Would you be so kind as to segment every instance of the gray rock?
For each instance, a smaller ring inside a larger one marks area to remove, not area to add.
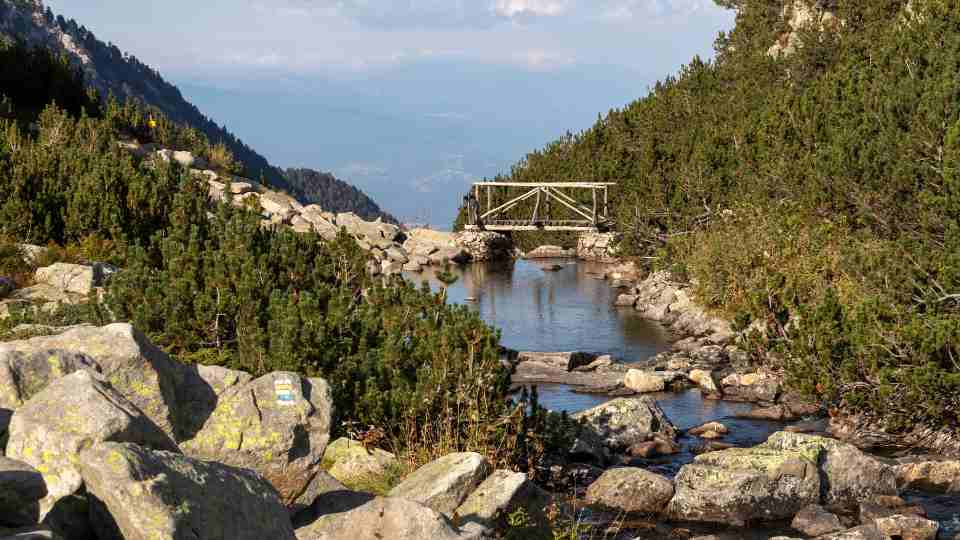
[[[40,350],[25,352],[10,350],[0,346],[0,407],[13,411],[17,409],[33,396],[42,390],[52,381],[81,369],[101,370],[98,364],[89,357],[83,354],[58,349]]]
[[[791,527],[804,534],[810,536],[818,536],[838,532],[844,530],[844,528],[835,514],[829,512],[820,505],[811,505],[798,512],[791,523]]]
[[[47,494],[46,485],[41,474],[35,469],[29,465],[20,461],[0,456],[0,526],[19,526],[36,524],[39,520],[39,501]]]
[[[130,401],[172,438],[175,434],[177,389],[183,378],[180,366],[155,346],[141,333],[128,324],[117,323],[102,327],[82,326],[72,328],[58,335],[38,337],[0,344],[0,355],[13,351],[31,354],[54,350],[68,351],[72,354],[90,358],[99,365],[104,377],[114,389]]]
[[[636,303],[639,298],[635,295],[626,294],[622,294],[617,297],[614,305],[618,307],[633,307]]]
[[[442,514],[413,501],[394,497],[378,497],[348,511],[325,514],[315,521],[296,530],[297,540],[356,540],[367,539],[412,540],[463,540],[446,517]]]
[[[381,477],[387,474],[390,468],[397,467],[399,463],[395,455],[391,453],[378,448],[367,449],[362,443],[346,438],[341,437],[328,445],[323,456],[324,467],[331,476],[342,482],[350,484],[372,477]]]
[[[599,435],[605,446],[613,450],[622,450],[632,445],[650,440],[655,435],[660,435],[672,441],[676,436],[676,429],[653,399],[646,397],[637,398],[618,398],[598,406],[576,414],[571,417],[584,423],[584,428],[592,430]]]
[[[692,464],[682,466],[675,480],[676,492],[668,507],[668,513],[673,519],[722,523],[741,525],[751,520],[773,520],[793,517],[802,508],[819,502],[821,484],[817,465],[822,448],[813,446],[795,450],[781,450],[760,446],[752,448],[734,448],[697,455]]]
[[[332,398],[328,384],[320,378],[307,379],[290,372],[275,372],[230,389],[220,396],[216,408],[194,437],[181,443],[182,452],[190,456],[254,470],[268,480],[277,490],[285,504],[292,504],[303,491],[318,469],[329,439],[332,414]]]
[[[610,469],[588,487],[586,498],[588,503],[632,514],[660,514],[674,495],[674,484],[668,479],[640,468],[624,467]]]
[[[274,216],[278,216],[280,220],[284,222],[290,219],[294,214],[289,197],[276,192],[269,191],[262,194],[260,198],[261,208]]]
[[[287,511],[270,485],[254,472],[217,463],[203,461],[168,452],[150,450],[131,444],[102,443],[85,450],[81,456],[80,465],[88,493],[92,496],[91,520],[100,540],[144,540],[201,538],[213,540],[228,540],[295,539],[294,533]]]
[[[291,517],[312,507],[317,500],[327,494],[332,493],[348,491],[347,487],[327,472],[323,470],[319,470],[311,480],[306,488],[288,508]]]
[[[105,441],[130,442],[165,450],[176,451],[176,446],[170,438],[135,406],[115,391],[95,374],[86,370],[80,370],[52,382],[15,412],[10,424],[6,453],[8,457],[22,461],[32,466],[42,474],[49,494],[41,501],[41,516],[46,515],[60,499],[77,492],[83,484],[78,466],[80,452],[92,444]]]
[[[93,266],[64,263],[55,263],[52,265],[37,269],[34,276],[37,283],[46,284],[67,292],[82,295],[88,295],[97,284],[95,277],[95,271]]]
[[[485,530],[492,530],[503,523],[505,516],[519,508],[523,508],[531,519],[542,519],[543,511],[549,500],[549,495],[528,480],[525,474],[503,470],[497,470],[481,483],[457,509],[456,513],[461,524],[475,523]]]
[[[656,372],[634,369],[630,369],[627,373],[624,379],[624,386],[629,389],[639,393],[661,392],[665,389],[666,383],[663,377]]]
[[[249,383],[253,378],[249,373],[217,366],[185,365],[180,367],[181,377],[176,389],[177,408],[175,434],[178,441],[191,440],[203,426],[216,407],[220,397],[229,390]]]
[[[725,399],[738,401],[759,402],[774,402],[780,392],[780,380],[774,375],[763,372],[757,372],[748,374],[732,374],[724,378],[721,382],[721,388]]]
[[[693,383],[697,384],[703,394],[710,396],[719,396],[720,391],[711,371],[705,370],[695,369],[690,371],[688,376]]]
[[[451,516],[454,512],[491,472],[492,468],[487,460],[482,455],[472,452],[448,454],[421,467],[389,492],[389,496],[403,498],[420,503],[447,516]]]
[[[819,467],[825,479],[823,503],[829,506],[855,507],[861,502],[872,500],[877,496],[897,494],[896,478],[892,468],[879,460],[868,455],[849,444],[832,439],[813,435],[785,432],[779,432],[770,436],[762,446],[776,450],[809,452],[818,451],[823,453]]]

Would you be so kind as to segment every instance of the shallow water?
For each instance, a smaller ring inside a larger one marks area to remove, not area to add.
[[[473,264],[452,269],[460,278],[448,288],[448,301],[473,306],[485,321],[501,331],[501,344],[514,350],[547,352],[582,351],[611,355],[627,362],[644,360],[670,348],[670,335],[661,325],[639,317],[634,309],[613,307],[618,292],[601,278],[605,265],[571,260],[545,260]],[[698,389],[674,393],[669,392],[650,394],[679,429],[684,430],[716,420],[726,425],[730,431],[721,441],[746,448],[762,442],[771,434],[784,428],[785,423],[735,418],[753,408],[750,404],[702,399]],[[544,385],[538,387],[541,404],[549,409],[573,413],[607,402],[610,397],[575,393],[566,385]],[[940,521],[942,528],[960,532],[960,498],[916,493],[907,498],[925,508],[930,518]],[[693,460],[693,447],[702,442],[699,438],[680,435],[680,454],[650,459],[634,459],[629,463],[669,476],[674,476],[681,466]],[[727,531],[726,537],[762,539],[789,531],[784,523],[740,531]],[[435,291],[441,287],[432,268],[421,274],[407,273],[406,277],[417,284],[426,279]],[[661,538],[664,531],[652,530],[638,538]],[[554,264],[562,266],[557,272],[543,269]]]

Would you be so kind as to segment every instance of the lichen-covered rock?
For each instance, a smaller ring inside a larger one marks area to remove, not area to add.
[[[803,509],[797,513],[791,523],[792,528],[808,536],[814,537],[841,531],[844,529],[838,517],[819,505],[812,505]]]
[[[177,409],[175,432],[177,440],[191,440],[202,427],[215,408],[221,395],[231,389],[249,383],[254,377],[243,371],[233,370],[219,366],[187,365],[180,367],[180,381],[176,389]]]
[[[81,369],[91,369],[99,372],[99,366],[89,357],[81,353],[55,349],[26,352],[5,349],[0,344],[0,407],[13,411],[20,407],[25,402],[48,385],[52,381]]]
[[[382,476],[387,473],[390,468],[398,465],[398,460],[394,454],[378,448],[367,449],[362,443],[346,438],[341,437],[328,445],[323,456],[324,467],[332,477],[342,482],[351,483],[370,477]]]
[[[549,502],[549,495],[527,479],[526,474],[503,470],[497,470],[482,482],[457,509],[456,513],[461,524],[474,523],[486,530],[493,530],[499,525],[505,516],[519,508],[523,508],[531,519],[538,519],[542,517],[544,508]]]
[[[192,439],[182,442],[180,447],[187,455],[254,470],[263,476],[276,488],[285,504],[290,504],[301,494],[318,469],[329,439],[332,413],[332,398],[328,384],[321,378],[308,379],[291,372],[275,372],[230,389],[220,396],[216,407],[202,427]]]
[[[0,526],[16,526],[36,524],[39,520],[39,501],[47,494],[46,485],[40,472],[29,465],[20,461],[0,456]]]
[[[482,455],[472,452],[448,454],[421,467],[389,492],[390,496],[408,499],[422,504],[445,515],[450,516],[491,472],[492,468],[487,460]]]
[[[38,337],[0,344],[0,354],[11,351],[15,351],[29,354],[53,350],[62,350],[91,359],[99,366],[104,377],[114,389],[135,405],[169,436],[175,436],[176,390],[182,379],[180,366],[154,345],[140,332],[127,323],[117,323],[101,327],[83,326],[74,327],[58,335]]]
[[[779,432],[770,436],[762,446],[774,450],[807,452],[816,449],[823,452],[819,466],[826,483],[822,502],[829,506],[855,507],[861,502],[871,500],[877,496],[897,494],[896,478],[892,467],[866,454],[849,444],[829,438],[805,434],[785,432]]]
[[[676,436],[676,429],[653,399],[645,396],[637,398],[619,398],[573,415],[573,419],[584,422],[584,428],[594,431],[608,448],[615,450],[625,449],[635,444],[648,441],[655,435],[660,435],[672,441]]]
[[[291,540],[295,538],[288,514],[272,487],[254,472],[217,463],[202,461],[174,453],[150,450],[132,444],[102,443],[85,450],[81,455],[80,466],[87,491],[92,496],[91,520],[100,540],[175,540],[193,538],[216,540],[259,540],[266,539]]]
[[[817,465],[822,449],[816,445],[792,450],[779,450],[762,446],[751,448],[735,448],[698,455],[693,463],[682,467],[675,481],[676,492],[668,507],[668,513],[672,518],[682,520],[742,524],[750,520],[773,520],[793,517],[802,508],[819,502],[821,485]]]
[[[908,459],[896,466],[895,471],[898,487],[902,490],[904,489],[943,493],[960,493],[960,460],[935,458],[927,458],[925,459]]]
[[[296,540],[354,540],[367,539],[412,540],[460,540],[461,538],[448,519],[442,514],[413,501],[395,497],[377,497],[351,510],[323,515],[310,524],[296,529]]]
[[[588,503],[632,514],[660,514],[674,495],[674,484],[668,479],[640,468],[623,467],[610,469],[588,487],[586,498]]]
[[[159,449],[177,451],[174,442],[137,408],[92,372],[87,370],[80,370],[52,382],[17,410],[11,420],[6,453],[8,457],[22,461],[32,466],[42,474],[49,494],[41,501],[41,515],[45,515],[58,500],[78,491],[83,484],[79,470],[79,452],[92,444],[105,441],[130,442]]]
[[[714,421],[715,422],[708,422],[700,426],[695,427],[688,430],[688,434],[700,437],[706,439],[715,439],[720,438],[729,432],[729,429],[722,423]]]

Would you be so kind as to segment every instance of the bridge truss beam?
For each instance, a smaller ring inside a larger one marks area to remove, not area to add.
[[[474,184],[472,198],[468,207],[468,223],[465,228],[469,230],[518,231],[546,230],[551,231],[591,231],[610,225],[609,210],[609,188],[617,184],[605,182],[555,182],[533,183],[509,182],[480,182]],[[506,215],[523,203],[534,198],[532,210],[529,218],[520,219]],[[550,202],[555,202],[570,211],[578,219],[557,219],[550,216]],[[503,200],[495,197],[495,190],[506,192],[511,188],[521,188],[521,193],[495,206],[493,200]],[[591,190],[592,207],[579,202],[574,195],[583,190]],[[483,201],[487,202],[484,210]]]

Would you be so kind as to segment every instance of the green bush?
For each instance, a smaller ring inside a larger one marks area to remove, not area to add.
[[[737,7],[736,28],[717,37],[715,61],[692,60],[680,73],[657,84],[649,95],[608,114],[585,132],[567,136],[525,157],[503,180],[531,182],[568,179],[618,182],[613,198],[622,251],[629,256],[657,257],[654,266],[681,272],[696,285],[700,300],[744,326],[758,322],[767,328],[765,343],[757,343],[756,352],[774,351],[787,358],[792,384],[847,410],[867,412],[900,428],[919,422],[956,426],[960,420],[960,179],[960,15],[954,2],[927,0],[863,2],[837,2],[837,16],[844,24],[800,29],[802,47],[792,56],[776,59],[766,53],[787,29],[781,17],[782,1],[729,2]]]

